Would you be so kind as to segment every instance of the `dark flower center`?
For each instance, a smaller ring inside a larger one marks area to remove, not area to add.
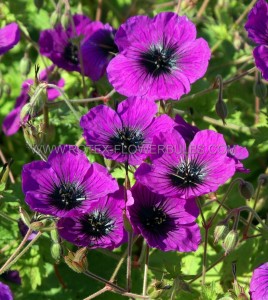
[[[78,51],[78,47],[72,43],[70,42],[69,42],[64,49],[64,53],[63,54],[65,59],[69,62],[75,65],[77,65],[79,64]]]
[[[185,161],[181,163],[181,164],[176,167],[173,167],[169,176],[173,184],[173,185],[178,186],[182,188],[196,187],[204,182],[204,181],[206,174],[205,166],[204,165],[197,162],[197,161],[194,160],[189,162]]]
[[[99,46],[102,50],[106,57],[107,55],[107,57],[113,53],[118,53],[119,51],[117,46],[114,41],[114,34],[111,32],[106,30],[102,30],[103,32],[104,38],[102,39],[106,41],[104,42],[99,43]]]
[[[55,185],[53,193],[49,196],[52,200],[52,205],[53,205],[60,210],[66,210],[68,211],[74,208],[79,207],[86,198],[84,188],[76,183],[62,183],[58,186],[56,186]]]
[[[115,221],[111,218],[109,216],[107,211],[102,211],[96,210],[90,214],[85,215],[80,221],[82,228],[83,233],[93,238],[94,238],[98,239],[106,236],[114,229],[115,225]]]
[[[164,234],[171,220],[169,216],[165,213],[163,207],[159,206],[151,206],[149,207],[142,207],[142,211],[141,209],[139,213],[140,220],[143,225],[146,229],[152,233],[157,234]]]
[[[131,153],[135,153],[142,144],[144,140],[143,134],[138,130],[129,128],[127,127],[123,127],[123,129],[118,129],[115,134],[110,140],[111,145],[114,147],[114,151],[118,153],[126,153],[130,154]]]
[[[176,48],[170,46],[152,45],[148,51],[140,55],[140,64],[145,68],[148,73],[154,77],[158,77],[163,74],[171,74],[172,70],[176,68],[177,58],[176,52]]]

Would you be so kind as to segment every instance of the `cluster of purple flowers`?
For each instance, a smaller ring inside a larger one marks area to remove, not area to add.
[[[175,120],[167,115],[157,115],[158,108],[155,100],[179,100],[182,95],[189,93],[191,84],[205,75],[211,54],[207,42],[201,38],[196,38],[196,26],[186,18],[170,12],[165,12],[150,18],[146,16],[137,16],[130,18],[116,30],[108,24],[92,21],[88,17],[75,14],[66,29],[59,23],[55,28],[42,31],[39,39],[40,53],[52,61],[53,65],[41,72],[40,80],[54,83],[60,87],[64,86],[64,79],[51,77],[56,66],[65,70],[79,72],[95,81],[99,80],[106,72],[109,81],[116,91],[128,98],[122,102],[114,109],[106,105],[98,105],[82,117],[80,123],[87,146],[109,159],[136,167],[135,175],[136,183],[128,192],[111,176],[106,168],[99,164],[90,162],[84,152],[71,145],[61,145],[51,152],[47,161],[35,161],[24,165],[22,173],[22,185],[26,202],[32,210],[45,215],[52,215],[57,221],[57,227],[61,237],[77,246],[113,249],[127,241],[123,215],[127,217],[135,233],[143,236],[149,246],[165,251],[174,251],[187,252],[196,250],[201,241],[200,231],[196,222],[199,212],[195,202],[196,197],[215,191],[237,172],[248,172],[241,161],[248,156],[247,149],[237,145],[228,146],[225,141],[223,135],[211,130],[200,130],[184,121],[182,117],[176,116]],[[33,80],[26,80],[22,86],[22,91],[16,102],[15,107],[3,122],[3,130],[6,135],[11,135],[17,132],[21,124],[20,111],[29,100],[28,89]],[[257,54],[267,51],[264,45],[267,41],[262,31],[264,25],[256,27],[254,21],[258,14],[259,6],[264,6],[267,16],[267,2],[260,0],[251,13],[246,27],[251,38],[260,45],[254,53],[257,66],[266,74],[261,61],[257,59]],[[0,54],[9,49],[18,41],[18,33],[12,31],[12,42],[5,43],[6,36],[0,31]],[[58,90],[49,89],[47,98],[54,101],[59,95]]]

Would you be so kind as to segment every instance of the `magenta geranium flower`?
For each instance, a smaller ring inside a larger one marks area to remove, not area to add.
[[[83,44],[81,48],[83,57],[83,61],[85,65],[84,71],[86,76],[90,77],[92,80],[97,81],[105,74],[107,66],[109,62],[112,58],[118,51],[118,49],[114,41],[114,38],[116,30],[112,28],[109,24],[103,24],[97,21],[98,22],[92,22],[92,26],[95,26],[95,31]]]
[[[255,59],[255,63],[258,68],[262,73],[263,77],[268,81],[268,59],[267,61],[268,53],[268,3],[264,0],[259,0],[254,6],[250,12],[246,23],[245,28],[248,33],[248,37],[258,45],[253,51],[253,55]]]
[[[266,262],[254,270],[251,280],[250,285],[250,292],[251,300],[267,300],[268,298],[268,263]]]
[[[137,183],[131,188],[132,199],[130,196],[127,207],[130,220],[136,234],[141,234],[145,239],[150,247],[157,248],[163,251],[173,251],[188,252],[197,250],[199,244],[201,240],[200,230],[198,226],[195,222],[199,212],[194,199],[188,199],[188,200],[177,198],[166,198],[166,197],[152,192],[144,186],[138,183]]]
[[[19,41],[20,39],[20,33],[19,26],[15,23],[11,23],[0,29],[0,55],[1,55],[13,48]]]
[[[45,56],[49,58],[55,65],[68,71],[74,71],[81,72],[81,69],[77,44],[77,39],[80,39],[81,46],[83,43],[95,30],[94,26],[89,18],[83,15],[74,15],[73,20],[75,27],[75,31],[72,25],[72,21],[66,30],[59,24],[53,29],[44,30],[40,34],[39,43],[40,49],[40,53]],[[85,64],[85,69],[89,68]]]
[[[13,300],[13,296],[11,291],[8,285],[4,284],[0,282],[0,299],[3,300]]]
[[[189,198],[195,196],[199,196],[207,193],[216,191],[219,186],[223,184],[235,174],[235,161],[227,156],[227,146],[222,135],[211,130],[204,130],[197,132],[187,148],[185,141],[175,129],[172,133],[161,134],[159,138],[154,138],[153,143],[156,145],[157,153],[151,156],[152,164],[143,163],[138,169],[135,174],[138,181],[145,185],[153,191],[157,193],[171,197],[178,196]]]
[[[22,173],[22,186],[25,196],[25,200],[32,210],[45,214],[61,217],[70,216],[74,216],[79,212],[84,213],[91,205],[93,201],[108,194],[118,190],[118,183],[109,175],[107,169],[96,163],[90,163],[83,151],[74,146],[66,145],[62,145],[53,150],[49,156],[47,162],[41,161],[35,161],[28,164],[24,165]]]
[[[152,142],[153,136],[164,131],[172,119],[166,116],[155,118],[157,107],[155,103],[151,101],[147,101],[142,98],[131,97],[120,103],[116,111],[105,105],[100,105],[92,109],[85,115],[81,119],[80,125],[84,131],[84,136],[88,145],[93,149],[100,153],[107,158],[122,162],[128,161],[132,165],[138,165],[147,157],[150,152],[150,147]]]
[[[126,241],[127,234],[124,229],[123,218],[123,209],[125,208],[124,193],[123,187],[120,190],[108,196],[101,198],[96,202],[92,204],[85,214],[78,214],[70,219],[70,217],[62,218],[58,221],[57,226],[61,237],[70,242],[78,246],[94,248],[107,248],[111,250],[119,246]]]
[[[247,148],[237,145],[228,145],[227,150],[227,156],[231,158],[235,161],[236,172],[247,173],[251,170],[245,168],[242,163],[241,160],[242,160],[246,159],[249,155]],[[192,141],[196,133],[200,131],[199,128],[188,123],[180,116],[176,115],[175,119],[176,125],[174,126],[175,130],[179,132],[185,141],[187,145]]]
[[[17,99],[14,108],[5,118],[2,124],[2,129],[5,135],[10,136],[16,133],[19,129],[21,125],[20,114],[23,107],[29,100],[30,98],[28,94],[30,86],[34,83],[34,79],[29,79],[24,81],[21,89],[21,93]],[[65,83],[64,78],[53,78],[53,71],[56,66],[52,65],[45,69],[40,72],[39,80],[55,84],[60,88],[64,87]],[[55,100],[56,98],[60,96],[60,92],[56,89],[48,88],[47,90],[48,100],[51,101]]]
[[[115,38],[115,42],[121,52],[108,64],[107,73],[110,82],[118,92],[126,96],[145,96],[149,99],[157,100],[160,99],[171,99],[178,100],[184,94],[190,92],[190,84],[203,76],[207,69],[210,56],[210,50],[206,41],[202,38],[196,39],[196,26],[185,17],[181,17],[174,13],[170,12],[164,12],[157,15],[152,19],[146,16],[136,16],[129,19],[118,29]]]

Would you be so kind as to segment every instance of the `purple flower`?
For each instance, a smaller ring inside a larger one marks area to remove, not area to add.
[[[93,201],[108,194],[118,190],[118,183],[109,175],[107,169],[96,163],[90,163],[85,154],[81,150],[74,146],[68,145],[62,145],[53,150],[49,156],[47,162],[41,161],[35,161],[28,164],[24,165],[22,173],[22,186],[24,194],[26,195],[25,200],[32,210],[45,214],[61,217],[70,216],[74,216],[79,212],[83,213],[90,207]]]
[[[251,300],[267,300],[268,298],[268,263],[266,262],[254,270],[251,280],[250,285],[250,290]]]
[[[114,37],[116,30],[112,28],[109,24],[103,24],[97,21],[98,22],[92,22],[92,25],[94,25],[96,30],[83,44],[81,48],[83,59],[85,66],[84,71],[86,76],[90,77],[92,80],[96,81],[100,79],[104,74],[106,70],[108,64],[112,58],[118,51],[118,49],[114,41]]]
[[[246,23],[245,28],[248,33],[248,37],[258,45],[253,51],[253,55],[255,59],[255,63],[258,68],[262,73],[263,77],[268,81],[268,21],[268,3],[264,0],[259,0],[254,6],[250,12]]]
[[[174,122],[169,117],[163,116],[155,118],[157,107],[155,103],[151,101],[146,101],[142,98],[130,97],[118,105],[117,112],[105,105],[100,105],[92,109],[85,115],[81,119],[80,125],[84,131],[84,136],[88,145],[107,158],[122,162],[128,161],[132,165],[138,165],[147,157],[150,151],[150,147],[154,135],[164,131],[170,122]]]
[[[6,285],[0,282],[0,299],[3,300],[13,300],[13,296],[11,291],[8,285]]]
[[[40,34],[39,43],[40,49],[40,53],[45,56],[49,58],[55,65],[68,71],[74,71],[81,72],[77,42],[80,40],[82,46],[83,43],[95,30],[94,26],[91,25],[92,21],[86,16],[77,14],[73,16],[74,29],[71,22],[66,30],[59,24],[53,29],[44,30]]]
[[[136,234],[141,234],[145,239],[150,247],[157,248],[163,251],[173,251],[188,252],[197,250],[201,237],[199,228],[195,222],[199,212],[194,199],[189,199],[169,198],[153,193],[143,185],[137,183],[131,188],[131,193],[133,198],[129,198],[127,208],[130,220]]]
[[[107,70],[108,78],[110,82],[118,92],[126,96],[145,96],[149,99],[155,100],[162,99],[171,99],[178,100],[184,94],[190,92],[190,84],[194,82],[205,74],[210,56],[210,50],[206,41],[202,38],[196,39],[196,26],[185,17],[181,17],[174,13],[170,12],[165,12],[157,15],[152,19],[146,16],[136,16],[128,19],[118,30],[115,37],[115,42],[121,52],[109,63]]]
[[[19,26],[15,23],[11,23],[0,29],[0,55],[1,55],[13,48],[19,41],[20,39],[20,33]]]
[[[1,276],[4,280],[9,281],[18,285],[21,285],[21,279],[18,271],[14,270],[11,270],[4,272]],[[1,296],[0,299],[1,300]]]
[[[64,239],[78,246],[88,247],[93,249],[96,248],[107,248],[111,250],[118,247],[123,243],[126,242],[126,233],[124,228],[123,215],[123,209],[125,208],[124,189],[120,188],[118,191],[105,197],[101,198],[90,206],[84,214],[78,214],[71,218],[61,218],[58,222],[57,226],[60,234]]]
[[[237,145],[229,145],[227,151],[227,156],[231,158],[235,161],[236,172],[249,173],[250,171],[251,170],[245,168],[241,162],[241,160],[242,160],[246,159],[249,155],[248,150],[244,147]],[[192,141],[195,135],[198,131],[201,131],[195,126],[193,126],[186,122],[185,121],[181,116],[177,115],[176,114],[175,120],[176,124],[174,128],[179,132],[185,141],[187,145]]]
[[[251,172],[250,171],[250,170],[245,168],[241,162],[241,160],[242,160],[246,159],[249,155],[247,148],[237,145],[231,145],[230,147],[229,145],[227,156],[233,159],[234,159],[235,163],[236,172],[247,173]]]
[[[2,129],[5,135],[10,136],[16,133],[19,129],[21,125],[20,113],[24,105],[28,102],[30,98],[28,94],[30,85],[34,83],[34,79],[29,79],[24,81],[22,85],[21,93],[17,99],[14,108],[5,118],[2,124]],[[45,69],[40,72],[39,80],[42,81],[49,82],[55,84],[59,87],[64,87],[65,83],[64,79],[55,77],[53,73],[55,66],[53,65]],[[47,91],[48,96],[48,100],[51,101],[55,100],[56,98],[60,96],[60,92],[55,89],[48,88]]]
[[[19,219],[18,224],[19,230],[23,238],[25,236],[28,231],[29,228],[28,227],[22,220],[23,219]],[[27,240],[30,241],[33,239],[34,239],[37,234],[36,230],[35,232],[34,230],[30,235]]]
[[[195,126],[193,126],[185,121],[181,116],[177,115],[176,115],[175,119],[175,123],[176,123],[174,127],[176,131],[178,131],[185,141],[187,145],[188,144],[193,140],[193,139],[195,135],[198,131],[201,131]]]
[[[144,163],[138,168],[135,174],[137,180],[149,188],[154,192],[171,197],[179,196],[187,198],[195,196],[199,196],[207,193],[216,191],[219,186],[223,184],[234,175],[235,169],[235,161],[227,156],[227,146],[222,135],[211,130],[203,130],[196,133],[187,150],[185,139],[175,130],[170,133],[162,134],[159,138],[155,138],[153,142],[157,147],[158,153],[151,156],[152,163],[151,165]]]

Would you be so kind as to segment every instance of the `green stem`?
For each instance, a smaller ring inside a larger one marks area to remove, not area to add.
[[[7,221],[16,222],[17,224],[18,221],[17,220],[12,218],[3,212],[0,211],[0,217],[1,217],[7,220]]]
[[[47,84],[47,88],[48,87],[55,89],[59,91],[63,97],[66,104],[73,113],[77,120],[80,121],[80,117],[77,113],[76,111],[73,107],[71,103],[63,90],[57,86],[53,84]]]
[[[205,227],[205,235],[204,248],[203,257],[202,274],[202,285],[205,285],[206,274],[207,270],[206,266],[207,264],[207,253],[208,237],[209,227]]]
[[[224,255],[221,257],[206,269],[206,273],[207,272],[210,270],[223,260],[225,260],[223,259],[227,256]],[[190,284],[192,283],[198,279],[202,276],[203,272],[200,272],[202,273],[197,274],[193,279],[189,281],[189,285]]]
[[[28,250],[35,242],[41,235],[43,233],[39,231],[32,241],[30,241],[26,247],[18,254],[18,253],[25,243],[26,242],[27,242],[29,235],[33,232],[31,231],[33,230],[29,229],[24,238],[22,242],[17,249],[10,258],[0,270],[0,275],[4,272],[6,271],[14,264],[18,261],[20,257],[24,255]],[[26,237],[26,241],[25,240]]]
[[[212,86],[207,89],[201,91],[197,93],[184,97],[183,96],[180,100],[180,102],[183,102],[191,100],[198,96],[201,96],[210,92],[217,89],[218,87],[218,85],[217,84],[213,84]],[[242,73],[222,82],[223,87],[232,83],[251,73],[253,73],[256,69],[256,67],[254,67]]]
[[[85,275],[100,282],[104,283],[111,288],[112,288],[112,292],[118,293],[123,296],[135,298],[144,299],[149,299],[149,297],[136,294],[127,292],[127,291],[115,284],[93,273],[89,271],[84,272]]]
[[[149,251],[150,249],[147,243],[146,245],[146,250],[145,259],[144,270],[143,287],[143,291],[142,295],[144,296],[146,295],[147,285],[148,270],[149,266]]]
[[[241,182],[242,181],[243,183],[243,179],[239,178],[237,178],[233,180],[230,184],[221,202],[220,203],[220,204],[212,217],[209,222],[212,226],[212,224],[218,213],[221,208],[226,200],[230,192],[234,186],[237,182]]]
[[[109,100],[109,99],[112,95],[116,93],[117,92],[113,89],[112,91],[107,94],[103,96],[96,97],[90,98],[81,99],[73,100],[67,100],[71,103],[80,104],[84,104],[93,102],[98,101],[105,101]],[[48,102],[47,104],[48,106],[52,106],[57,105],[63,102],[64,101],[57,101],[53,102]]]
[[[262,183],[260,182],[259,181],[257,188],[256,195],[254,200],[253,209],[255,212],[256,207],[259,197]],[[250,213],[248,218],[248,222],[243,234],[244,237],[246,237],[248,233],[250,226],[254,217],[255,216],[251,213]]]

